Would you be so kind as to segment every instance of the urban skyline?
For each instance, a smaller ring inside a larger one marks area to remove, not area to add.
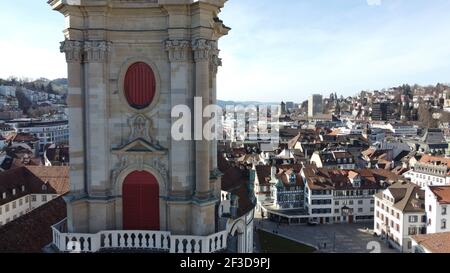
[[[221,41],[223,64],[218,73],[218,98],[222,100],[274,102],[281,96],[284,100],[300,102],[306,100],[310,94],[320,93],[326,96],[333,91],[348,97],[362,90],[374,90],[406,84],[432,85],[449,82],[450,66],[446,61],[450,55],[446,47],[450,38],[442,34],[450,22],[444,13],[450,6],[449,1],[434,1],[432,5],[427,5],[426,1],[382,1],[376,4],[366,0],[334,1],[283,1],[282,5],[275,6],[269,1],[227,1],[227,8],[222,11],[222,18],[232,29],[229,35]],[[67,77],[63,54],[58,54],[59,42],[64,38],[59,27],[65,20],[49,10],[45,1],[30,3],[20,0],[10,4],[4,4],[0,13],[0,30],[3,34],[0,40],[0,57],[4,65],[0,69],[0,78],[14,76],[35,78],[44,77],[52,79]],[[28,30],[30,35],[19,35]],[[270,25],[264,22],[270,16]],[[6,27],[13,23],[14,30]],[[40,30],[33,33],[33,27]]]

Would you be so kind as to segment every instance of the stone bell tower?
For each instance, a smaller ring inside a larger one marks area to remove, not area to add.
[[[214,104],[216,100],[216,74],[221,62],[218,56],[218,39],[230,31],[217,16],[227,0],[51,0],[49,4],[66,17],[65,41],[61,43],[61,51],[65,53],[68,65],[70,123],[71,190],[66,199],[68,207],[68,231],[76,233],[96,233],[103,230],[154,230],[169,231],[175,234],[204,236],[216,232],[217,207],[221,183],[216,160],[217,154],[215,142],[190,140],[176,141],[171,138],[171,127],[176,119],[171,117],[171,109],[178,104],[187,105],[193,112],[194,97],[202,97],[203,105]]]

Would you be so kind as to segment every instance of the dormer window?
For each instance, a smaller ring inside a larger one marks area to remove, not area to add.
[[[2,195],[2,198],[5,199],[6,199],[6,193],[5,191]]]
[[[42,185],[42,190],[45,191],[47,190],[47,185],[45,184]]]
[[[290,175],[290,182],[293,184],[297,183],[296,182],[296,174],[294,173]]]
[[[12,191],[12,194],[15,195],[16,195],[16,191],[15,187]]]
[[[23,184],[21,187],[22,192],[26,191],[25,190],[25,186]]]

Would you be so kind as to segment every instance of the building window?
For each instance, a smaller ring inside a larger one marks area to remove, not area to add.
[[[353,203],[353,200],[350,200],[349,203],[349,205],[353,205],[354,201]]]
[[[408,235],[416,235],[417,234],[417,230],[416,227],[409,227],[408,230]]]
[[[6,204],[5,207],[5,212],[9,212],[9,204]]]
[[[47,200],[47,196],[46,195],[42,195],[41,200],[43,201],[41,202],[46,202]]]
[[[409,216],[409,222],[412,223],[417,223],[418,221],[418,216]]]
[[[36,202],[36,195],[32,195],[32,202]]]
[[[446,221],[444,218],[441,222],[441,229],[446,229]]]
[[[341,211],[339,209],[335,209],[335,213],[337,214]]]
[[[361,205],[363,204],[363,200],[358,200],[358,204]]]
[[[138,62],[131,65],[126,73],[124,83],[124,87],[125,95],[126,99],[130,106],[136,109],[143,109],[149,106],[152,102],[155,96],[156,92],[156,81],[154,72],[148,64],[142,62]]]
[[[447,215],[447,208],[448,207],[444,206],[442,208],[442,215]]]
[[[339,201],[335,201],[335,205],[338,206],[339,206]]]
[[[358,212],[361,213],[363,212],[363,208],[358,208]]]
[[[433,211],[432,210],[432,206],[430,204],[429,206],[429,212]]]

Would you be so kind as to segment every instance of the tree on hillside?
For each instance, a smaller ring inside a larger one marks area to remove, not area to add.
[[[22,90],[23,89],[17,88],[16,91],[16,97],[18,101],[19,107],[23,112],[23,113],[27,113],[30,108],[31,108],[32,104],[32,103],[26,96]]]
[[[53,86],[50,82],[45,88],[45,92],[50,94],[54,94],[55,92],[53,88]]]
[[[432,108],[424,104],[420,104],[418,111],[418,121],[422,123],[423,127],[428,128],[435,128],[438,126],[438,122],[433,117],[433,113]]]

